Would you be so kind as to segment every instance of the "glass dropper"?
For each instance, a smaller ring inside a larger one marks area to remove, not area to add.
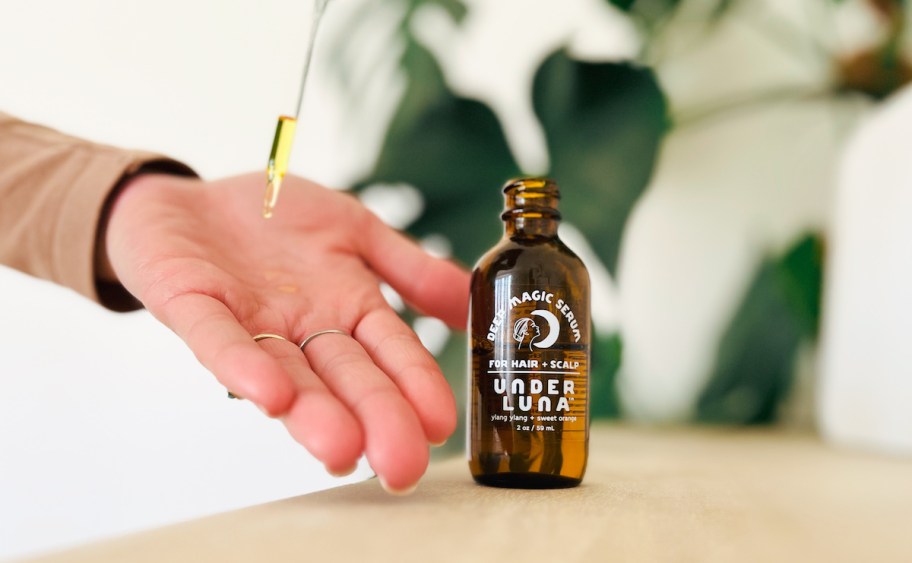
[[[313,21],[310,30],[300,81],[295,112],[293,116],[281,115],[278,119],[276,130],[267,166],[267,182],[263,204],[263,217],[268,219],[272,216],[287,169],[297,124],[301,113],[306,85],[317,34],[322,17],[329,0],[314,0]]]

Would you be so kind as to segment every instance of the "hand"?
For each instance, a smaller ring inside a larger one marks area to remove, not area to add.
[[[386,303],[377,284],[384,280],[414,307],[462,330],[466,326],[469,274],[449,262],[433,258],[383,223],[353,197],[289,176],[274,216],[266,221],[261,216],[263,177],[255,174],[212,182],[149,174],[133,179],[113,204],[104,239],[110,265],[118,280],[157,318],[180,336],[203,364],[228,390],[253,402],[271,416],[281,418],[291,435],[337,475],[353,469],[363,452],[387,490],[404,491],[416,484],[428,465],[428,443],[444,442],[456,426],[454,395],[435,362],[413,332]],[[309,342],[303,354],[296,344],[315,331],[333,328],[346,330],[352,337],[328,333]],[[268,339],[255,343],[251,335],[274,332],[291,341]]]

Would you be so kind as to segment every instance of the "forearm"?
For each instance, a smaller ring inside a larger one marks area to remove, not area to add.
[[[122,310],[137,307],[109,276],[99,240],[99,230],[103,225],[111,196],[124,181],[139,172],[158,171],[191,176],[193,171],[181,164],[152,153],[123,150],[78,139],[0,113],[0,248],[0,263],[68,287],[113,309]]]

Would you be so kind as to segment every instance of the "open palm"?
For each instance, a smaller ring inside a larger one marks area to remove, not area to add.
[[[465,327],[469,274],[449,262],[430,257],[414,243],[386,226],[352,197],[296,178],[288,178],[275,217],[266,221],[260,216],[262,176],[251,175],[210,182],[149,174],[136,179],[116,198],[105,237],[108,259],[118,279],[158,319],[176,332],[223,385],[283,421],[291,434],[335,474],[349,471],[363,452],[388,490],[406,490],[417,482],[428,464],[428,443],[443,442],[456,427],[455,399],[435,362],[410,329],[387,304],[378,287],[385,280],[416,308],[460,328]],[[314,339],[302,352],[297,345],[307,336],[324,329],[340,329],[351,335],[327,334]],[[253,334],[278,333],[290,341],[269,339],[254,343]]]

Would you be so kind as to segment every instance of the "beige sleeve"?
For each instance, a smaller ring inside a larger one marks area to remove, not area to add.
[[[124,179],[138,173],[161,172],[189,176],[196,175],[187,166],[157,154],[119,149],[86,141],[0,113],[0,263],[26,273],[64,285],[112,309],[125,310],[138,308],[139,304],[120,286],[99,283],[94,269],[96,241],[100,221],[110,196]]]

